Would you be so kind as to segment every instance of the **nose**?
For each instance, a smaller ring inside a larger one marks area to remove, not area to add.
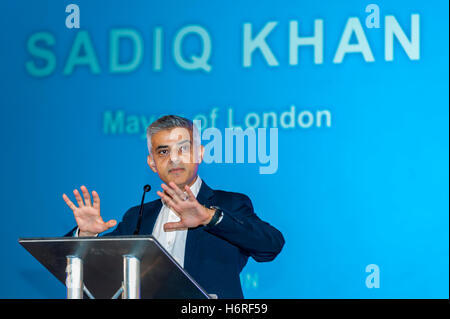
[[[170,161],[175,164],[181,163],[180,162],[180,158],[179,154],[178,149],[174,147],[174,149],[173,147],[170,153]]]

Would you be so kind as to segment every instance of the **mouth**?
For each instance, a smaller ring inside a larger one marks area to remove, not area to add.
[[[184,168],[172,168],[174,169],[169,169],[169,173],[179,173],[185,170]]]

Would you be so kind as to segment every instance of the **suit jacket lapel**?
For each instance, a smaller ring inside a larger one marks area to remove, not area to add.
[[[209,207],[211,198],[214,194],[213,190],[202,180],[202,184],[200,188],[199,192],[197,196],[197,199],[199,203],[208,207]]]

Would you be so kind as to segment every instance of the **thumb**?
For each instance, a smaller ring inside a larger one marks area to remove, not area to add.
[[[117,223],[117,221],[115,220],[109,220],[106,224],[107,227],[109,228],[114,227]]]
[[[180,221],[181,222],[171,222],[164,224],[164,231],[168,232],[169,231],[173,231],[179,229],[187,227]]]

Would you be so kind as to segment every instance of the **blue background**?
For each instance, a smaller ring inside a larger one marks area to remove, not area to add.
[[[246,298],[448,298],[449,251],[448,184],[448,1],[377,1],[381,16],[380,29],[367,29],[365,7],[372,2],[356,1],[78,1],[2,1],[0,77],[1,184],[0,241],[1,245],[0,298],[65,298],[65,287],[54,278],[18,244],[18,237],[59,237],[74,226],[75,222],[61,195],[83,185],[100,193],[103,218],[119,220],[128,208],[139,204],[142,186],[148,182],[154,188],[147,200],[155,200],[160,181],[146,165],[147,143],[140,135],[107,135],[102,128],[104,111],[122,110],[129,114],[156,115],[171,113],[192,117],[200,113],[208,115],[213,106],[219,108],[218,126],[224,128],[227,108],[233,107],[237,122],[250,112],[287,111],[292,104],[299,110],[329,109],[332,114],[332,127],[279,129],[279,166],[275,175],[260,175],[256,164],[203,164],[199,175],[213,188],[245,193],[252,199],[257,214],[280,230],[285,235],[286,245],[277,259],[269,263],[249,262],[241,276]],[[195,23],[208,30],[212,41],[211,72],[182,70],[174,61],[172,51],[173,39],[179,28]],[[63,69],[77,30],[65,28],[65,6],[71,3],[79,4],[81,12],[81,29],[89,31],[102,71],[95,76],[85,67],[79,67],[69,76],[63,75]],[[109,73],[109,30],[124,27],[133,28],[143,36],[144,57],[141,65],[132,73],[114,74]],[[394,61],[384,61],[384,15],[394,15],[409,38],[410,15],[420,14],[420,60],[410,60],[396,39],[394,47]],[[315,18],[324,20],[324,62],[314,65],[312,48],[299,49],[299,65],[289,66],[289,20],[299,21],[301,35],[312,35]],[[38,61],[27,52],[26,42],[31,35],[42,31],[50,32],[57,41],[51,49],[57,58],[55,71],[47,77],[34,77],[24,68],[27,61]],[[266,39],[280,66],[270,68],[259,52],[254,52],[252,68],[242,67],[242,33],[244,23],[252,23],[255,35],[268,21],[278,21],[278,25]],[[360,54],[347,54],[341,65],[332,62],[346,23],[349,17],[359,17],[376,62],[366,63]],[[152,70],[152,35],[156,25],[164,28],[163,68],[160,73]],[[380,269],[380,288],[367,288],[365,266],[376,263]]]

